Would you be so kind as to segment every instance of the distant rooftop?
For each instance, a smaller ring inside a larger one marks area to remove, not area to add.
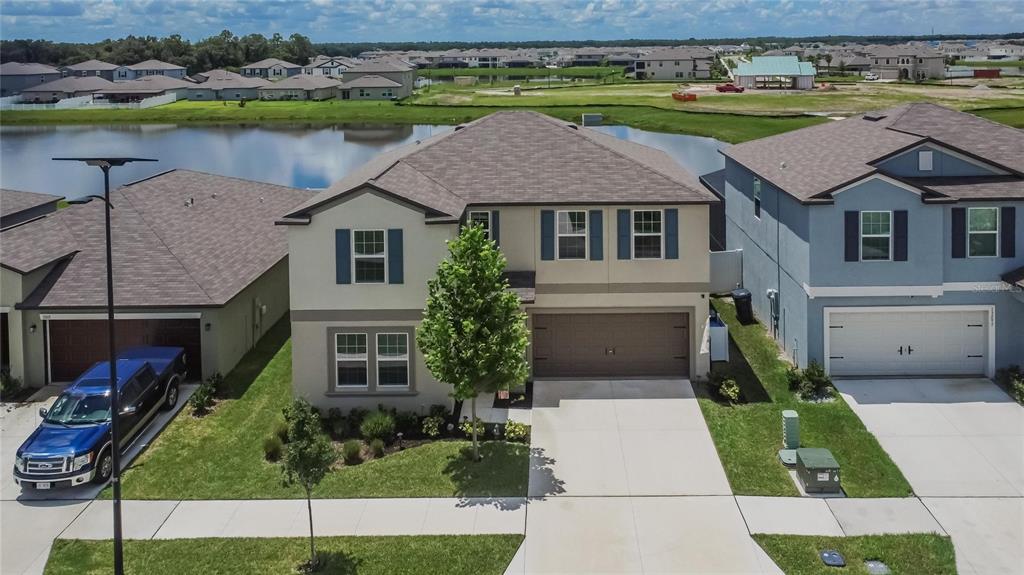
[[[739,62],[734,72],[735,76],[767,76],[771,77],[778,76],[784,77],[807,76],[814,76],[816,72],[812,63],[799,61],[796,56],[754,56],[751,62]]]

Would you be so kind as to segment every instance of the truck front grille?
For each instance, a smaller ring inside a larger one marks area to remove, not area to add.
[[[25,467],[24,471],[26,474],[46,476],[47,475],[58,475],[70,471],[71,461],[72,457],[36,457],[28,456],[25,460]]]

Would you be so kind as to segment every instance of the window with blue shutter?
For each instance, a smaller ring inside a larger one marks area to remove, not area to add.
[[[619,209],[617,212],[617,251],[618,259],[623,260],[631,259],[631,232],[630,211],[627,209]]]
[[[491,210],[490,229],[490,239],[494,241],[496,245],[500,246],[500,221],[499,216],[500,212],[497,210]]]
[[[388,284],[400,284],[404,283],[404,265],[403,242],[403,229],[387,229],[387,246]]]
[[[335,234],[336,284],[351,284],[351,231],[348,229],[337,229]]]
[[[589,210],[589,236],[590,260],[597,261],[603,260],[603,210]]]
[[[678,259],[679,255],[678,211],[679,209],[671,208],[665,210],[665,255],[666,259]]]
[[[546,261],[554,259],[555,227],[555,220],[554,211],[550,210],[541,210],[541,259]]]

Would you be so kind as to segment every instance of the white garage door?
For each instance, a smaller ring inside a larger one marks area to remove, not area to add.
[[[860,376],[909,375],[981,375],[986,373],[988,350],[988,311],[921,311],[895,308],[888,311],[854,312],[829,312],[827,329],[829,365],[831,375]]]

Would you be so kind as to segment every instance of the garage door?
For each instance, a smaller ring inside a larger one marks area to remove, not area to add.
[[[662,313],[658,314],[546,314],[533,316],[533,342],[534,376],[539,377],[615,377],[650,376],[687,377],[689,365],[689,319],[686,313]]]
[[[988,311],[911,311],[901,308],[893,311],[852,312],[833,312],[829,314],[828,334],[830,374],[835,375],[857,376],[912,375],[983,375],[987,367]]]
[[[106,360],[108,355],[107,342],[107,326],[105,320],[49,320],[48,325],[51,381],[60,382],[72,381],[95,362]],[[202,374],[200,319],[125,319],[116,321],[116,350],[139,345],[158,345],[177,346],[185,348],[190,377],[198,378]]]

